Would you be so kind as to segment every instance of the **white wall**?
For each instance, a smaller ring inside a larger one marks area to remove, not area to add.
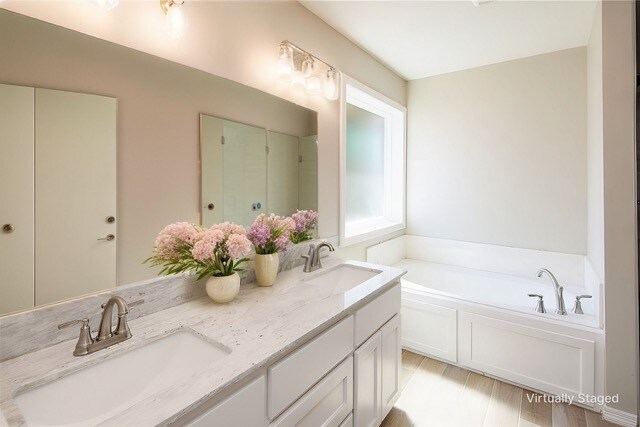
[[[586,48],[582,47],[411,81],[408,86],[408,234],[578,254],[586,254],[586,147]]]
[[[604,208],[604,260],[606,367],[605,394],[620,394],[620,403],[607,406],[632,414],[638,413],[638,272],[636,214],[635,113],[636,102],[634,1],[603,1],[602,6],[602,48],[603,136]]]
[[[167,35],[164,17],[157,2],[121,2],[118,7],[108,12],[98,9],[89,2],[8,2],[1,3],[4,8],[140,50],[251,86],[297,103],[318,112],[319,168],[319,232],[321,236],[337,236],[339,224],[339,102],[306,95],[278,81],[275,74],[276,56],[279,42],[288,39],[324,59],[341,70],[405,106],[406,82],[296,2],[186,2],[189,26],[182,40],[173,40]],[[156,234],[166,223],[177,220],[196,221],[198,217],[199,179],[197,163],[198,153],[198,116],[193,117],[192,126],[176,126],[171,120],[188,121],[188,109],[175,111],[168,117],[155,93],[157,80],[151,72],[136,92],[158,101],[154,110],[143,112],[147,119],[156,118],[157,124],[133,135],[128,131],[134,123],[119,121],[119,231],[121,238],[118,248],[119,284],[150,277],[150,271],[139,262],[149,255]],[[76,83],[71,71],[83,74],[81,80],[91,79],[86,66],[87,57],[97,60],[88,52],[84,58],[68,58],[69,62],[61,61],[59,72],[67,72],[65,89],[72,90]],[[11,51],[20,39],[8,31],[1,51]],[[348,255],[361,259],[365,257],[363,244],[349,250]],[[24,65],[12,64],[12,71],[23,72]],[[139,66],[133,73],[149,73],[148,69]],[[158,170],[172,169],[172,174],[157,174]],[[168,96],[180,96],[178,88]],[[217,111],[200,111],[215,116]],[[237,112],[242,106],[234,105]]]
[[[587,220],[588,224],[587,229],[587,256],[601,282],[604,280],[604,218],[603,169],[603,127],[602,60],[602,3],[598,2],[596,8],[593,25],[587,49],[587,154]]]

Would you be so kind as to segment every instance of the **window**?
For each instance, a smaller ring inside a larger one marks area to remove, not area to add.
[[[345,78],[345,95],[342,107],[342,120],[343,126],[341,146],[341,245],[352,244],[405,228],[405,123],[406,109],[393,101],[349,78]]]

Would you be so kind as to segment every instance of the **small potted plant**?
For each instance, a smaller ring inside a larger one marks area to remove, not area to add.
[[[272,214],[268,216],[264,214],[260,214],[247,231],[247,236],[253,245],[256,253],[254,260],[254,265],[257,282],[259,286],[273,286],[277,275],[279,264],[279,257],[278,253],[285,250],[290,241],[291,232],[295,226],[293,219],[289,218],[285,218]]]
[[[207,278],[206,287],[207,293],[212,300],[219,303],[225,303],[234,299],[238,294],[240,287],[240,279],[238,272],[242,271],[241,264],[249,260],[245,256],[251,249],[251,244],[246,235],[246,230],[241,226],[227,222],[215,225],[209,228],[204,228],[184,222],[167,225],[156,238],[154,255],[147,260],[152,266],[162,266],[159,275],[165,275],[187,273],[196,275],[197,281]]]
[[[311,231],[317,227],[318,216],[317,212],[310,210],[299,210],[291,216],[295,224],[295,226],[290,236],[291,242],[295,244],[314,239]]]

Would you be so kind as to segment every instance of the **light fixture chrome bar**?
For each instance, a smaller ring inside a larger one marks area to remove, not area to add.
[[[335,67],[334,67],[325,61],[314,55],[305,50],[293,43],[287,40],[283,40],[280,44],[280,45],[284,45],[290,47],[295,50],[303,54],[304,55],[311,57],[314,61],[317,61],[321,63],[327,67],[331,70],[336,70]]]

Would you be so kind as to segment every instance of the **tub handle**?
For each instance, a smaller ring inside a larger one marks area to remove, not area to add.
[[[588,295],[584,294],[586,295],[580,295],[576,296],[574,306],[572,311],[576,314],[584,314],[584,313],[581,306],[581,301],[579,301],[583,298],[592,298],[592,295]]]
[[[546,313],[546,309],[545,308],[543,299],[543,295],[537,294],[528,294],[529,297],[537,297],[538,299],[537,303],[536,304],[535,311],[539,313]]]

